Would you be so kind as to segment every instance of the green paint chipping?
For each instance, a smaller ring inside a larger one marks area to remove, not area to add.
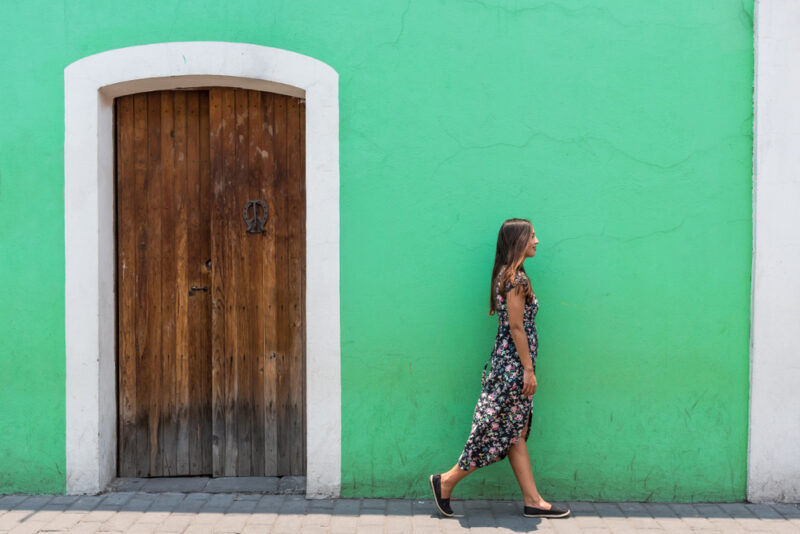
[[[348,1],[77,1],[5,3],[0,9],[0,68],[5,80],[0,89],[0,322],[0,492],[64,492],[65,483],[63,140],[63,68],[81,57],[115,48],[166,41],[201,40],[246,42],[291,50],[329,63],[340,75],[342,402],[342,492],[343,496],[427,497],[427,474],[453,466],[468,435],[482,368],[492,347],[496,318],[486,316],[494,239],[502,219],[514,216],[532,218],[542,244],[527,266],[539,299],[540,358],[530,447],[540,490],[551,499],[687,501],[744,499],[746,479],[750,270],[753,47],[752,0],[633,2],[624,0]],[[455,497],[518,497],[519,491],[506,460],[466,478]]]

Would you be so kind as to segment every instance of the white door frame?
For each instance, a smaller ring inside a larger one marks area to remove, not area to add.
[[[117,437],[116,432],[115,325],[114,145],[113,98],[139,92],[205,86],[239,87],[306,98],[306,381],[307,497],[338,496],[341,477],[341,418],[339,277],[339,144],[338,75],[331,67],[315,59],[284,50],[248,44],[217,42],[182,42],[145,45],[107,51],[81,59],[65,68],[65,314],[66,342],[66,493],[95,493],[103,490],[116,475]]]
[[[800,502],[800,393],[800,338],[797,333],[800,316],[800,180],[797,173],[800,166],[800,107],[797,96],[800,91],[800,72],[796,67],[800,49],[800,35],[797,30],[800,19],[800,4],[794,0],[756,0],[754,32],[755,56],[753,195],[753,261],[751,315],[750,386],[747,500],[755,502]]]

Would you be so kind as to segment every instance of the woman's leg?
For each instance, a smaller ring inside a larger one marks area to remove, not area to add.
[[[508,457],[517,480],[523,494],[525,505],[541,509],[550,509],[551,505],[541,497],[536,487],[532,471],[532,467],[528,453],[526,442],[524,438],[527,432],[527,423],[518,442],[510,447]]]
[[[446,499],[450,497],[453,490],[458,483],[469,474],[477,470],[477,468],[472,468],[468,470],[463,470],[457,464],[445,473],[442,473],[441,478],[441,496]]]

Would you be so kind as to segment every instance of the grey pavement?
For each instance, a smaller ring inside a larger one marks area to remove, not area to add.
[[[85,534],[114,533],[147,534],[155,533],[190,534],[235,533],[348,533],[371,534],[414,533],[418,534],[463,532],[488,533],[539,531],[558,533],[704,533],[800,532],[800,506],[791,504],[716,503],[712,504],[614,503],[571,502],[558,504],[570,506],[574,514],[571,518],[552,520],[523,518],[521,501],[453,500],[456,518],[439,517],[431,500],[369,499],[343,499],[307,500],[303,495],[250,493],[172,492],[118,491],[113,493],[86,496],[18,495],[0,496],[0,534],[66,533]]]

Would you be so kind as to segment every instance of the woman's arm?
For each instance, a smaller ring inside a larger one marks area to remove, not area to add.
[[[516,350],[524,369],[524,383],[522,393],[524,395],[532,395],[536,392],[537,382],[533,370],[533,364],[530,356],[528,340],[523,324],[523,320],[525,303],[525,296],[520,285],[507,292],[507,306],[509,317],[509,327]]]

